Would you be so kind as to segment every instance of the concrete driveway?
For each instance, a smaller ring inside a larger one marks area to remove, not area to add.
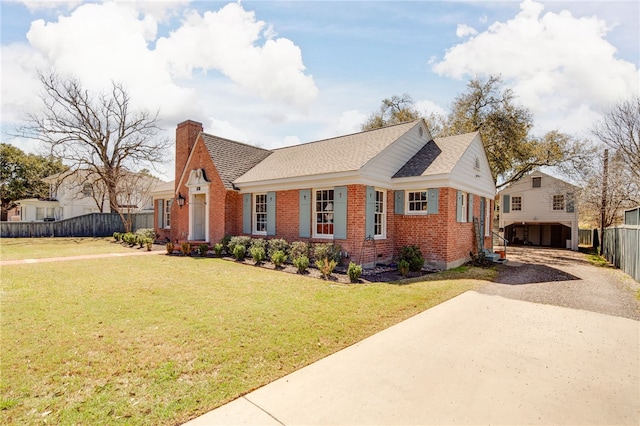
[[[386,425],[521,424],[608,425],[621,424],[638,425],[640,421],[640,336],[639,323],[635,320],[587,311],[510,299],[499,296],[467,292],[337,353],[259,389],[188,423],[189,426],[242,424],[257,425]]]

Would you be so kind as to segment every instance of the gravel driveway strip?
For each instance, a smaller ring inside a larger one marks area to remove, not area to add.
[[[599,267],[589,263],[585,254],[568,250],[533,247],[508,247],[507,254],[508,263],[500,266],[500,271],[496,281],[483,287],[479,292],[485,294],[502,296],[507,298],[584,310],[636,320],[640,320],[640,303],[635,296],[640,288],[640,284],[622,272],[613,268]]]

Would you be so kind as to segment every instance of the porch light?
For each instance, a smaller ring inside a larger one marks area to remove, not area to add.
[[[183,207],[185,202],[185,198],[183,197],[181,193],[180,192],[177,198],[177,202],[180,208],[182,208]]]

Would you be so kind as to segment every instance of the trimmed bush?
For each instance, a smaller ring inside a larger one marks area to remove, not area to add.
[[[284,239],[272,239],[268,241],[268,252],[269,256],[272,256],[274,252],[280,251],[284,253],[285,255],[287,254],[289,249],[289,245],[287,241]]]
[[[287,256],[284,251],[280,250],[275,250],[277,251],[273,251],[270,258],[276,268],[281,266],[287,260]]]
[[[337,262],[333,259],[329,260],[328,258],[322,258],[321,260],[317,260],[316,262],[316,266],[319,270],[323,276],[324,279],[328,279],[328,278],[331,274],[337,265]]]
[[[252,246],[249,250],[251,256],[255,262],[257,264],[258,264],[262,263],[266,255],[265,249],[259,245],[255,245],[257,246]]]
[[[265,252],[266,254],[268,244],[267,240],[259,238],[255,238],[250,240],[249,249],[256,247],[257,248],[262,248]]]
[[[400,275],[405,276],[408,274],[410,265],[406,260],[400,260],[399,264],[398,265],[398,271]]]
[[[362,266],[360,265],[355,264],[354,262],[350,262],[348,266],[347,273],[348,276],[351,282],[354,283],[358,282],[359,279],[362,274]]]
[[[330,243],[323,243],[319,244],[316,244],[313,249],[313,254],[315,262],[325,259],[333,260],[337,264],[341,263],[342,258],[341,247]]]
[[[222,243],[218,243],[213,246],[213,250],[216,256],[219,257],[222,255],[223,247],[224,247]]]
[[[223,250],[224,251],[229,254],[231,254],[231,252],[228,247],[231,237],[230,235],[226,235],[221,239],[220,244],[222,244]]]
[[[142,239],[147,250],[148,251],[152,251],[152,247],[154,242],[154,239],[150,238],[142,238]]]
[[[183,255],[188,256],[191,254],[191,245],[190,243],[185,241],[181,243],[181,251]]]
[[[297,269],[299,274],[304,274],[309,266],[310,261],[308,257],[305,255],[301,255],[293,259],[293,263],[294,265]]]
[[[295,259],[301,256],[305,256],[305,257],[309,258],[310,252],[310,246],[308,243],[301,241],[297,241],[290,244],[289,248],[290,254],[290,259]]]
[[[236,246],[241,245],[243,246],[246,252],[249,247],[252,239],[248,236],[235,236],[231,237],[227,245],[227,252],[235,256],[235,250]]]
[[[206,256],[207,253],[209,249],[208,245],[203,243],[198,246],[198,252],[200,256]]]
[[[172,254],[175,249],[175,247],[174,243],[170,242],[167,242],[165,246],[167,253],[168,254]]]
[[[117,243],[118,242],[121,241],[122,235],[122,234],[118,232],[114,232],[113,235],[113,237]]]
[[[157,236],[154,229],[150,228],[141,228],[136,231],[135,234],[143,238],[149,238],[153,240],[155,240]]]
[[[400,249],[400,253],[399,257],[400,261],[404,260],[409,263],[409,270],[413,272],[420,272],[424,264],[424,259],[420,250],[418,246],[412,245],[410,246],[404,246]]]
[[[241,261],[239,260],[245,259],[244,258],[246,254],[246,247],[242,244],[235,244],[233,250],[233,256],[236,260]]]

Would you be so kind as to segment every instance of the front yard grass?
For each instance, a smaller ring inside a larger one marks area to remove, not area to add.
[[[0,241],[0,260],[37,259],[56,257],[76,256],[98,254],[117,253],[130,252],[131,248],[127,247],[115,242],[112,237],[96,238],[2,238]]]
[[[7,266],[2,269],[0,358],[2,369],[0,389],[0,414],[5,424],[180,424],[465,291],[475,289],[494,277],[495,271],[468,267],[430,275],[403,284],[372,284],[343,285],[221,260],[172,257],[160,255]]]

